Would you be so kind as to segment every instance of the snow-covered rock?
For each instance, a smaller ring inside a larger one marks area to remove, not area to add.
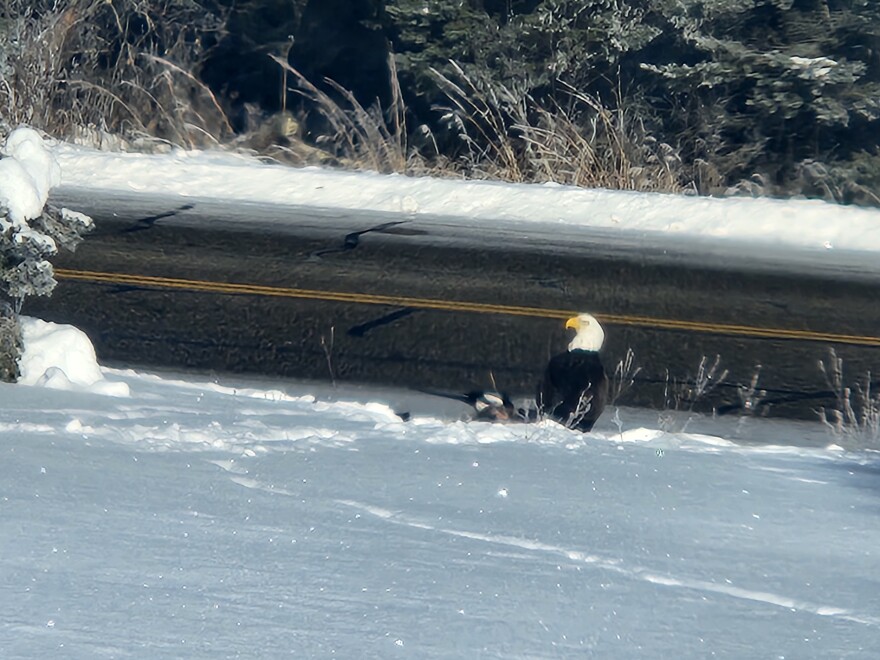
[[[22,317],[21,322],[24,350],[19,362],[21,374],[18,383],[25,385],[40,386],[55,389],[85,391],[114,396],[129,396],[129,388],[125,383],[107,382],[97,361],[93,345],[85,333],[72,326],[53,323],[30,317]]]

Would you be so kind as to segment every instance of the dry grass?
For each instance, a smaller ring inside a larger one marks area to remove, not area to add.
[[[7,128],[26,123],[57,137],[90,144],[148,148],[161,144],[192,148],[240,145],[224,112],[223,101],[198,79],[198,69],[206,54],[202,43],[223,33],[226,15],[211,13],[194,2],[174,0],[74,0],[64,3],[6,0],[7,19],[0,21],[0,115]],[[315,146],[333,155],[337,165],[383,172],[492,179],[519,182],[554,182],[578,186],[638,190],[683,191],[682,168],[673,149],[652,139],[620,92],[611,107],[596,97],[561,84],[557,100],[535,100],[525,87],[517,90],[473,75],[454,62],[452,78],[433,72],[448,100],[444,118],[456,138],[441,151],[429,126],[410,127],[393,55],[388,60],[390,103],[383,109],[378,103],[365,107],[351,92],[329,79],[321,87],[308,80],[283,57],[272,56],[283,72],[282,108],[286,109],[287,84],[324,118],[327,127]]]
[[[199,38],[222,29],[225,17],[210,14],[194,3],[183,3],[172,0],[74,0],[64,3],[33,3],[22,0],[8,0],[5,7],[6,18],[0,25],[0,113],[7,127],[26,123],[60,138],[81,140],[87,135],[98,141],[108,134],[132,139],[147,138],[190,148],[214,144],[231,130],[218,100],[194,73],[202,56]]]
[[[23,3],[14,1],[6,5],[7,14],[0,30],[0,111],[0,116],[9,127],[24,123],[42,127],[48,126],[53,118],[53,98],[58,86],[57,81],[64,48],[69,33],[77,22],[78,13],[76,7],[72,6],[62,11],[36,15]]]
[[[642,368],[635,363],[635,355],[632,349],[628,348],[623,359],[619,360],[610,379],[608,405],[612,406],[627,392],[631,389],[637,376],[641,372]]]
[[[717,354],[714,360],[710,365],[706,356],[702,356],[695,375],[693,379],[688,378],[683,381],[671,380],[667,369],[664,391],[665,410],[660,414],[658,421],[661,429],[667,432],[684,432],[695,416],[694,409],[697,403],[717,389],[727,377],[729,373],[727,369],[721,369],[721,357]]]
[[[284,59],[271,54],[272,59],[288,74],[292,76],[293,90],[307,100],[326,120],[329,131],[317,139],[318,146],[336,155],[342,162],[351,166],[387,173],[401,173],[410,171],[410,151],[408,147],[405,109],[393,57],[388,58],[391,87],[391,103],[387,111],[383,111],[378,102],[368,108],[364,107],[351,92],[329,79],[325,80],[335,97],[317,87]]]
[[[664,396],[667,403],[667,407],[676,410],[683,410],[692,411],[696,403],[716,389],[728,376],[728,370],[720,368],[721,362],[720,355],[716,355],[714,361],[710,364],[706,356],[702,356],[694,378],[679,382],[673,381],[671,384],[667,373],[667,381],[664,391]]]
[[[456,62],[451,63],[458,76],[460,83],[432,68],[433,73],[450,102],[442,119],[449,124],[461,140],[465,148],[463,162],[471,175],[478,178],[499,179],[515,182],[528,181],[528,176],[519,152],[522,146],[517,144],[510,133],[515,124],[527,115],[528,97],[525,90],[512,90],[505,86],[470,77],[465,72]]]
[[[391,103],[385,111],[377,103],[366,109],[350,92],[331,80],[325,80],[328,92],[313,84],[283,58],[272,56],[289,77],[295,91],[324,118],[329,130],[317,139],[317,145],[335,154],[344,165],[376,171],[420,175],[449,176],[522,182],[554,182],[576,186],[649,191],[683,192],[681,164],[672,148],[649,137],[642,123],[632,119],[625,109],[608,109],[595,98],[563,85],[567,105],[555,102],[539,103],[523,89],[511,89],[500,84],[470,77],[460,65],[452,64],[457,80],[432,71],[450,103],[443,110],[443,120],[461,142],[456,154],[442,154],[429,127],[420,124],[414,134],[408,133],[405,108],[393,56],[388,58]]]
[[[830,348],[828,361],[819,360],[818,365],[835,398],[835,407],[819,409],[819,417],[823,424],[829,429],[840,444],[846,447],[856,449],[880,449],[880,394],[873,389],[870,372],[867,372],[862,382],[857,382],[854,387],[847,386],[844,374],[843,360],[837,355],[835,350]]]
[[[554,99],[539,101],[524,90],[512,89],[498,83],[471,76],[459,65],[453,62],[455,80],[433,69],[435,76],[450,102],[444,118],[458,134],[466,148],[466,168],[473,176],[517,182],[552,182],[583,187],[647,191],[680,192],[693,189],[684,180],[684,168],[673,148],[652,138],[644,126],[627,108],[622,92],[618,91],[615,105],[610,107],[597,98],[560,82],[564,103]]]

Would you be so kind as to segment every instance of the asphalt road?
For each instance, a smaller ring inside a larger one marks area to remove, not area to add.
[[[720,355],[716,390],[699,401],[696,408],[719,407],[724,413],[741,411],[741,392],[759,372],[758,388],[766,390],[760,412],[815,419],[815,409],[834,400],[817,363],[833,349],[842,359],[849,384],[878,369],[880,266],[869,254],[729,246],[660,235],[578,230],[563,226],[498,223],[486,228],[467,219],[361,213],[355,215],[269,205],[234,204],[133,194],[99,198],[73,189],[59,189],[52,200],[93,216],[97,228],[75,253],[56,259],[59,286],[51,299],[28,299],[23,313],[77,325],[91,336],[101,361],[138,366],[255,374],[460,391],[493,384],[518,395],[531,393],[549,356],[567,345],[563,320],[576,311],[592,311],[606,327],[605,363],[612,371],[630,348],[640,372],[620,402],[638,405],[690,407],[687,388],[697,380],[702,360],[709,365]]]

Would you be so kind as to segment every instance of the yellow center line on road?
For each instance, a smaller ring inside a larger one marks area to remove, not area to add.
[[[565,310],[409,297],[230,283],[113,273],[55,269],[57,279],[164,289],[172,289],[223,294],[251,295],[418,308],[462,312],[485,313],[557,319],[566,319],[576,314],[578,310]],[[731,324],[689,321],[638,316],[595,313],[597,319],[607,324],[670,330],[743,336],[773,339],[783,339],[837,343],[880,347],[880,337],[852,335],[780,328],[765,328]]]

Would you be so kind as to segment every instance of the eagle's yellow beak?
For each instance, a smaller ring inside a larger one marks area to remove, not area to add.
[[[580,331],[581,321],[579,317],[575,316],[567,320],[565,326],[566,329],[573,329],[576,331]]]

